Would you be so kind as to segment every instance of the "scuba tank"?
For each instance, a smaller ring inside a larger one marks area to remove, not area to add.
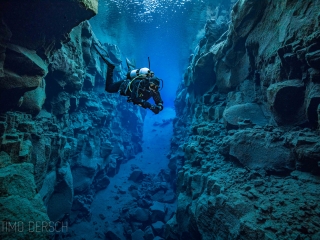
[[[148,57],[149,68],[144,67],[144,68],[130,70],[130,62],[127,58],[126,60],[129,71],[128,71],[126,76],[129,81],[129,82],[127,85],[125,92],[129,89],[131,93],[132,91],[131,86],[132,82],[136,80],[137,79],[150,82],[150,81],[159,86],[160,86],[160,80],[162,84],[162,86],[160,90],[163,88],[163,80],[158,78],[154,77],[154,73],[150,70],[150,58]],[[138,89],[139,89],[141,81],[139,84]]]
[[[142,77],[146,77],[144,76],[151,73],[151,72],[149,68],[139,68],[141,69],[136,69],[128,71],[127,75],[127,79],[130,79],[131,80],[140,76]]]

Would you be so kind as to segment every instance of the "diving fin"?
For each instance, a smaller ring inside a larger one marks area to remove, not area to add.
[[[93,43],[93,45],[95,49],[100,56],[103,60],[108,66],[109,67],[114,68],[115,66],[115,65],[111,60],[109,57],[109,55],[105,49],[100,45],[97,43]]]
[[[135,63],[132,63],[127,57],[126,59],[126,63],[129,71],[136,68],[135,65]]]

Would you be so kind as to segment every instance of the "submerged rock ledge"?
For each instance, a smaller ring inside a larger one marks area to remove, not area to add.
[[[318,54],[320,48],[319,1],[262,1],[246,0],[236,2],[231,12],[231,22],[227,34],[216,29],[224,29],[228,18],[222,15],[208,21],[205,28],[206,32],[192,56],[183,81],[179,87],[175,104],[177,116],[174,120],[174,134],[170,157],[170,168],[176,176],[178,188],[178,208],[176,214],[166,225],[166,239],[288,239],[319,239],[319,217],[320,207],[318,203],[320,186],[320,137],[319,133],[320,121],[319,75],[320,65]]]
[[[0,218],[3,224],[0,239],[47,239],[52,232],[52,228],[44,227],[39,233],[29,228],[29,222],[48,223],[48,221],[72,224],[81,221],[90,221],[91,215],[90,205],[96,193],[107,187],[110,182],[109,178],[117,174],[121,162],[126,161],[141,151],[143,119],[146,113],[143,109],[126,104],[120,97],[105,93],[104,86],[106,67],[92,47],[92,43],[96,38],[89,23],[84,21],[97,13],[97,0],[85,1],[33,1],[26,3],[18,1],[4,1],[0,3],[1,19],[0,30],[3,34],[0,39],[1,52],[0,61],[0,174],[1,181],[0,194]],[[18,223],[25,225],[24,229],[8,229]],[[117,79],[123,74],[121,67],[114,73]],[[114,45],[109,45],[109,51],[116,49]],[[61,230],[61,224],[56,226],[57,232]]]

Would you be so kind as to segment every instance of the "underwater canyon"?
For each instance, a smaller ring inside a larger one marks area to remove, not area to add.
[[[0,239],[78,239],[139,240],[288,239],[320,240],[320,0],[260,0],[206,0],[171,1],[167,0],[104,1],[93,0],[37,1],[0,1],[0,214],[1,218]],[[150,56],[149,68],[163,79],[162,95],[165,108],[157,115],[130,102],[118,94],[107,93],[104,89],[108,67],[93,46],[95,42],[101,42],[113,62],[123,62],[114,68],[113,78],[116,82],[126,77],[125,57],[136,61],[137,67],[146,67]]]

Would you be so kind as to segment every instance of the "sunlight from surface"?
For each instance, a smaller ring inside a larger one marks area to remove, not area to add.
[[[169,15],[175,14],[178,12],[182,12],[186,11],[186,3],[190,3],[194,5],[205,2],[202,0],[195,1],[189,0],[176,1],[174,0],[121,0],[123,1],[117,0],[104,1],[104,7],[106,8],[110,7],[114,5],[118,8],[118,14],[129,14],[133,16],[133,21],[138,22],[152,22],[154,19],[153,14],[157,14],[165,19]]]
[[[189,57],[193,52],[200,39],[203,37],[203,30],[207,20],[216,14],[216,8],[218,4],[223,5],[223,0],[182,0],[178,1],[172,0],[103,0],[99,2],[99,11],[98,15],[91,19],[90,22],[95,33],[101,42],[105,42],[117,45],[121,51],[123,57],[127,57],[135,60],[137,67],[148,67],[148,56],[151,60],[151,69],[155,72],[157,76],[163,79],[165,83],[165,88],[161,94],[166,105],[173,107],[177,86],[182,81],[185,70],[188,64]],[[230,8],[227,4],[224,8]]]

